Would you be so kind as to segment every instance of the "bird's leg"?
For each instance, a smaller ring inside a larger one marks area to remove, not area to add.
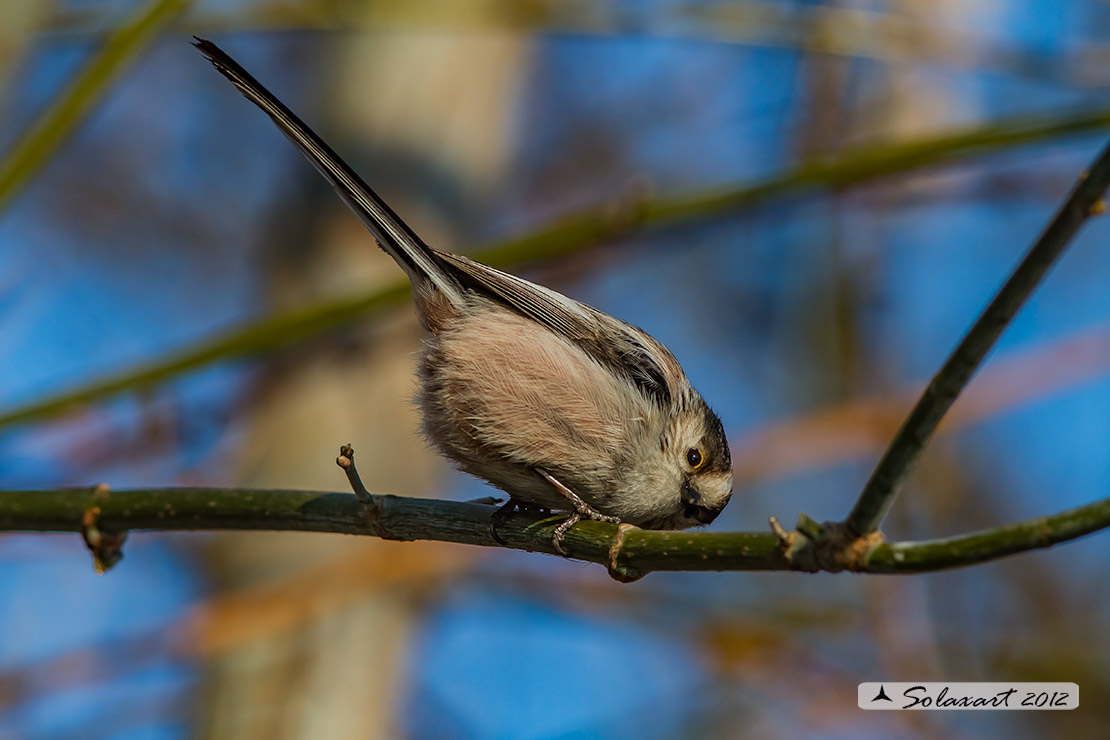
[[[556,490],[568,500],[580,518],[615,523],[620,523],[619,518],[601,513],[588,504],[578,495],[544,470],[537,467],[537,472],[549,482]]]
[[[620,524],[619,518],[601,513],[596,510],[570,489],[543,469],[537,468],[537,472],[555,488],[560,494],[566,498],[573,508],[573,513],[556,528],[553,537],[553,544],[557,552],[564,557],[569,557],[563,546],[566,533],[583,518]]]

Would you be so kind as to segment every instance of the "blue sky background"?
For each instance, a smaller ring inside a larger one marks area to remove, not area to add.
[[[1105,724],[1110,685],[1109,599],[1103,588],[1110,536],[1095,537],[965,571],[901,578],[782,574],[655,574],[629,587],[609,583],[600,568],[522,553],[491,552],[456,576],[410,587],[411,623],[393,712],[399,733],[418,738],[1016,737],[1084,736]],[[504,101],[512,123],[507,168],[478,188],[472,174],[415,152],[375,149],[379,131],[358,140],[328,95],[344,43],[427,33],[420,25],[343,31],[224,33],[213,37],[317,126],[420,231],[433,211],[454,245],[478,244],[539,228],[565,214],[614,200],[635,181],[659,196],[760,179],[796,166],[804,154],[880,140],[895,103],[895,79],[921,87],[924,133],[1025,113],[1108,103],[1090,50],[1105,52],[1110,16],[1101,3],[982,3],[919,20],[980,38],[978,64],[920,55],[908,61],[812,54],[783,43],[730,43],[728,27],[697,20],[705,4],[624,2],[612,32],[583,35],[557,25],[523,33],[531,45],[517,95]],[[831,195],[804,196],[692,225],[634,233],[588,256],[526,274],[645,328],[670,347],[719,414],[736,447],[772,424],[917,388],[935,371],[1104,142],[1104,132],[894,177]],[[163,354],[276,310],[282,267],[312,259],[311,230],[342,207],[259,112],[234,95],[175,28],[136,63],[0,218],[0,406],[6,409]],[[176,648],[174,631],[190,610],[237,588],[213,562],[210,535],[132,535],[122,565],[98,578],[78,537],[15,535],[0,544],[0,738],[182,738],[201,734],[207,665],[198,652]],[[1110,476],[1110,226],[1098,219],[1083,231],[999,343],[991,362],[1038,352],[1051,371],[1055,342],[1085,336],[1103,370],[1055,392],[1039,393],[936,440],[883,528],[891,540],[942,536],[1045,514],[1105,497]],[[109,482],[115,487],[237,483],[246,422],[277,371],[367,340],[354,329],[266,357],[220,364],[45,422],[0,429],[0,486],[26,488]],[[1070,680],[1081,684],[1081,709],[1068,715],[945,714],[916,723],[854,709],[856,682],[924,678],[959,680]],[[768,516],[842,519],[875,462],[872,454],[773,475],[742,485],[715,530],[764,529]],[[95,46],[96,35],[42,31],[5,76],[0,152],[35,118]],[[110,26],[132,3],[62,3]],[[216,8],[251,18],[253,4],[205,3],[191,17],[195,26]],[[481,484],[457,475],[444,495],[463,498],[489,494]],[[819,3],[773,3],[808,19]],[[340,484],[331,468],[319,474],[323,488]]]

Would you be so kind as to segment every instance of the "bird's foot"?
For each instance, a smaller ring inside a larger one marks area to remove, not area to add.
[[[620,524],[620,518],[603,514],[592,507],[579,496],[555,478],[542,469],[536,470],[542,476],[562,495],[566,498],[573,508],[573,513],[557,526],[553,534],[553,545],[556,551],[563,557],[570,557],[564,546],[566,533],[583,518],[591,520],[608,522]]]
[[[505,547],[508,543],[499,535],[497,530],[517,511],[523,512],[534,511],[545,513],[550,513],[545,507],[510,496],[506,502],[499,507],[491,514],[489,522],[489,532],[492,538],[499,544]]]

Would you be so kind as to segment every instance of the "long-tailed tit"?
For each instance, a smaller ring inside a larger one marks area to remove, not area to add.
[[[644,331],[554,291],[463,257],[428,246],[329,146],[227,54],[210,41],[197,39],[195,45],[249,100],[258,105],[328,181],[410,279],[417,313],[427,336],[419,370],[424,431],[429,440],[458,467],[507,492],[510,498],[491,521],[491,531],[520,504],[571,512],[555,533],[555,547],[564,554],[563,535],[581,518],[627,523],[650,529],[680,529],[712,522],[730,500],[733,482],[730,454],[721,422],[690,383],[673,354]]]

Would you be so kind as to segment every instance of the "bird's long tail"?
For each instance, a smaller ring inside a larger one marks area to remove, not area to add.
[[[415,286],[427,280],[449,296],[457,292],[457,284],[444,270],[435,254],[359,176],[306,124],[232,58],[211,41],[195,37],[194,45],[206,56],[216,69],[232,82],[246,98],[262,109],[273,121],[278,128],[333,186],[344,201],[359,217],[383,249],[406,271]]]

